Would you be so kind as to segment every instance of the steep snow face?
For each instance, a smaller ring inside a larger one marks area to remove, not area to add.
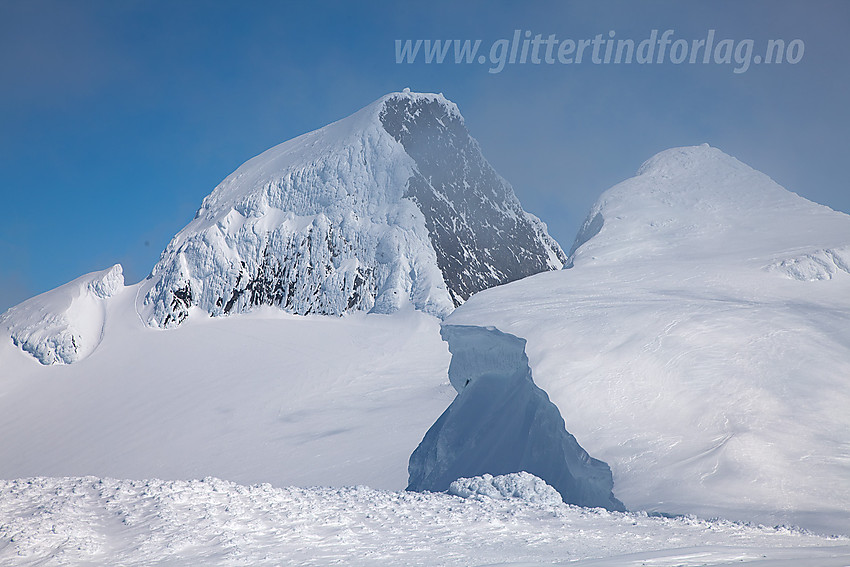
[[[617,496],[630,508],[778,523],[789,522],[820,529],[845,531],[850,519],[850,289],[846,252],[850,243],[850,217],[808,201],[781,188],[769,178],[716,149],[702,146],[669,150],[648,161],[635,176],[604,193],[592,209],[571,253],[572,269],[538,275],[478,294],[448,317],[444,324],[490,326],[527,340],[526,350],[535,383],[547,393],[582,447],[612,467]]]
[[[560,268],[565,257],[539,220],[522,210],[510,186],[495,174],[468,133],[456,106],[440,95],[405,93],[389,94],[346,119],[281,144],[243,164],[205,199],[194,220],[172,239],[146,283],[139,310],[146,322],[154,327],[172,327],[185,320],[192,305],[214,315],[246,311],[257,305],[273,305],[298,314],[318,313],[336,315],[356,310],[390,313],[409,301],[425,312],[443,316],[476,291],[544,270]]]
[[[43,364],[71,364],[88,356],[101,342],[106,316],[106,302],[124,290],[123,268],[118,264],[106,270],[90,273],[60,287],[30,299],[8,310],[0,316],[0,325],[11,337],[14,344],[30,354]]]
[[[558,409],[533,381],[525,352],[525,341],[494,329],[444,325],[441,332],[453,355],[448,375],[459,395],[429,430],[410,458],[408,490],[446,491],[455,479],[485,474],[498,475],[526,472],[541,478],[557,490],[567,503],[623,511],[623,505],[612,494],[613,482],[610,468],[604,463],[590,457],[567,431]]]

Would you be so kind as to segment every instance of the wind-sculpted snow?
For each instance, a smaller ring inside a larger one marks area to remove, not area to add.
[[[10,309],[0,316],[0,327],[10,334],[13,342],[44,365],[74,363],[88,356],[101,342],[106,314],[106,302],[124,289],[123,271],[119,264],[109,269],[85,275],[60,287],[30,299]]]
[[[146,284],[139,308],[146,323],[156,327],[173,327],[184,321],[193,305],[215,316],[246,311],[257,305],[273,305],[293,313],[338,315],[355,310],[391,313],[407,302],[424,311],[443,317],[474,292],[544,270],[560,268],[566,258],[541,221],[523,211],[510,186],[493,171],[470,136],[455,105],[439,95],[425,95],[406,92],[388,95],[348,118],[275,147],[245,163],[218,186],[204,201],[194,220],[177,235],[167,247]]]
[[[131,480],[84,477],[80,478],[32,478],[0,482],[0,564],[10,567],[83,565],[136,567],[158,565],[181,567],[239,565],[389,567],[466,567],[474,565],[533,566],[568,564],[572,566],[621,567],[625,565],[732,565],[838,567],[850,562],[850,539],[828,538],[788,528],[757,527],[719,520],[705,521],[692,518],[666,518],[579,508],[559,503],[530,502],[515,498],[460,498],[452,495],[381,491],[366,487],[336,488],[278,488],[265,484],[245,486],[213,478],[187,481]]]
[[[850,522],[850,276],[845,269],[850,235],[850,217],[801,198],[714,147],[702,146],[667,150],[647,162],[636,176],[606,191],[594,205],[571,257],[572,269],[538,275],[477,294],[445,320],[444,326],[489,326],[527,340],[526,351],[536,384],[547,393],[582,447],[611,466],[616,494],[631,509],[719,516],[752,521],[789,522],[846,533]]]
[[[452,354],[448,376],[459,395],[429,430],[410,458],[408,490],[446,491],[455,479],[485,474],[498,475],[527,472],[541,478],[559,492],[566,503],[622,510],[624,506],[612,494],[613,481],[610,469],[605,463],[590,457],[565,428],[564,421],[556,406],[550,402],[546,393],[534,384],[525,351],[525,340],[492,329],[444,325],[440,331]]]
[[[487,474],[470,478],[459,478],[449,485],[448,493],[465,498],[480,497],[503,499],[519,499],[524,501],[553,506],[561,504],[563,500],[559,492],[539,478],[524,471],[522,472],[495,476]]]
[[[850,245],[840,248],[818,250],[776,262],[767,268],[772,271],[777,271],[786,275],[791,278],[803,281],[827,280],[842,274],[840,273],[850,274]]]

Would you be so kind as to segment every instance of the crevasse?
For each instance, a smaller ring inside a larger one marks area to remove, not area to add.
[[[409,460],[409,491],[446,491],[453,480],[485,474],[500,475],[524,471],[541,478],[556,489],[567,503],[624,511],[624,505],[614,497],[612,473],[607,464],[591,457],[568,431],[558,409],[543,390],[534,384],[525,349],[526,340],[490,327],[442,325],[441,334],[452,354],[448,377],[459,395],[432,426]]]

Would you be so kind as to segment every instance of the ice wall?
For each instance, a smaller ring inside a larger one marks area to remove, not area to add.
[[[623,511],[624,505],[614,497],[612,474],[607,464],[591,457],[566,430],[564,420],[545,392],[534,384],[525,350],[525,340],[492,328],[469,326],[443,325],[441,333],[452,354],[449,377],[459,395],[434,424],[411,456],[409,464],[409,490],[446,491],[455,479],[486,474],[501,475],[525,471],[543,479],[558,491],[567,503]]]

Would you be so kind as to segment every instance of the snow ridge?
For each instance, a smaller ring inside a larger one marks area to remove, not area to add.
[[[14,344],[30,354],[43,364],[71,364],[88,356],[102,341],[106,312],[106,302],[124,289],[123,269],[119,263],[109,269],[84,275],[60,287],[30,299],[8,310],[0,316],[0,324],[10,335]]]
[[[416,162],[416,170],[409,181],[405,195],[416,203],[424,215],[439,266],[455,305],[460,305],[475,292],[544,271],[562,268],[565,258],[558,244],[547,234],[545,224],[523,210],[510,185],[498,175],[482,155],[479,145],[469,134],[460,115],[446,113],[439,100],[429,100],[424,103],[405,97],[387,99],[381,114],[382,125]]]

